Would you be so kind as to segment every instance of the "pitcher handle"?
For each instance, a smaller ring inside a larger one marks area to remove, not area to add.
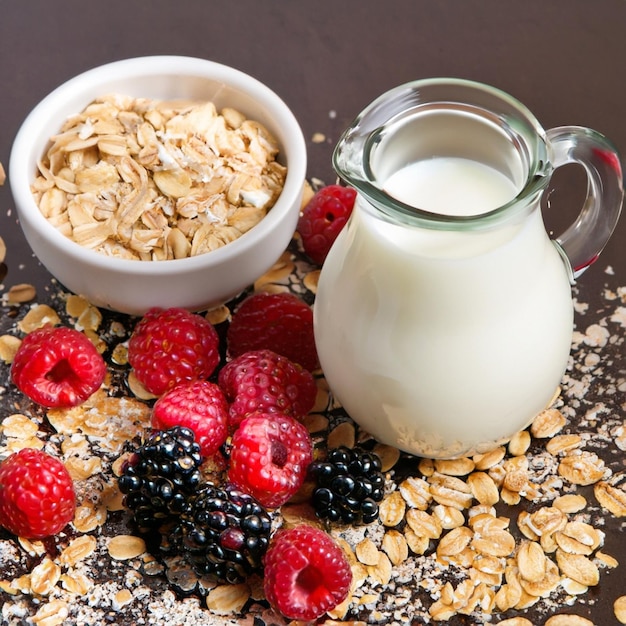
[[[623,196],[623,178],[619,154],[613,145],[601,134],[588,128],[573,126],[552,128],[545,133],[552,150],[552,162],[555,168],[572,163],[580,164],[585,168],[587,176],[587,197],[575,222],[553,240],[569,263],[573,279],[579,277],[599,256],[614,230],[621,211]]]

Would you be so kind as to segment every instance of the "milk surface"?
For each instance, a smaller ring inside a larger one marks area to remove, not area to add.
[[[552,398],[567,364],[573,328],[573,311],[569,278],[559,254],[545,232],[539,207],[503,226],[483,231],[445,231],[395,224],[380,218],[363,197],[358,195],[353,216],[328,255],[321,274],[315,306],[315,333],[321,363],[330,387],[351,417],[379,440],[412,453],[439,459],[484,451],[527,426]],[[461,215],[490,211],[513,198],[516,190],[507,179],[487,166],[450,159],[435,159],[408,166],[385,182],[388,192],[423,209]]]
[[[393,174],[385,181],[384,190],[390,195],[411,206],[435,213],[458,216],[467,216],[485,213],[500,207],[513,199],[518,191],[511,180],[497,170],[482,163],[463,158],[453,157],[437,157],[409,164]]]

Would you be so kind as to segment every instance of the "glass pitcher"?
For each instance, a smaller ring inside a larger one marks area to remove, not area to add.
[[[573,328],[572,282],[596,259],[610,237],[620,214],[623,194],[620,160],[615,148],[599,133],[582,127],[558,127],[545,132],[530,111],[512,97],[487,85],[456,79],[432,79],[409,83],[387,92],[366,108],[343,134],[332,156],[338,176],[358,191],[353,214],[328,255],[321,272],[314,312],[316,341],[321,364],[331,390],[354,421],[380,441],[416,455],[433,458],[450,458],[488,451],[527,426],[554,398],[569,359]],[[568,163],[581,163],[588,176],[587,200],[574,223],[554,241],[548,236],[542,218],[541,199],[555,168]]]

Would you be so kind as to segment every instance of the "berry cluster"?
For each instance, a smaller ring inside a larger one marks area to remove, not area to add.
[[[339,447],[329,451],[327,459],[323,461],[316,461],[310,465],[309,472],[316,485],[312,497],[313,504],[318,517],[333,522],[341,522],[351,524],[369,524],[377,519],[379,510],[378,503],[383,499],[384,477],[381,471],[381,461],[377,455],[362,450]]]
[[[227,483],[223,488],[205,482],[193,497],[189,507],[170,532],[161,548],[164,553],[184,554],[198,575],[232,583],[241,583],[254,573],[261,571],[264,557],[269,544],[271,528],[271,518],[263,506],[250,495]]]
[[[156,398],[151,415],[151,430],[140,444],[130,449],[117,483],[138,532],[157,541],[156,553],[167,563],[170,556],[182,556],[200,577],[232,583],[242,582],[252,574],[265,572],[265,590],[271,606],[291,620],[315,620],[346,597],[352,577],[346,556],[328,534],[306,525],[283,530],[272,539],[272,510],[282,506],[302,488],[313,460],[312,440],[302,420],[314,406],[318,390],[312,372],[318,368],[310,306],[291,294],[255,294],[243,300],[233,315],[222,352],[217,331],[205,317],[179,308],[151,309],[136,325],[128,344],[128,358],[137,380]],[[83,402],[105,382],[105,361],[84,333],[61,327],[31,332],[24,340],[12,364],[12,377],[20,391],[45,407],[73,407]],[[73,517],[76,505],[72,479],[61,462],[38,450],[23,450],[0,464],[0,524],[15,534],[36,539],[58,533]],[[370,519],[364,507],[358,519]],[[376,497],[377,482],[368,496]],[[221,354],[229,358],[220,368]]]
[[[134,520],[140,531],[144,532],[158,528],[166,523],[176,519],[190,506],[190,499],[200,485],[201,479],[200,466],[202,462],[200,447],[196,442],[193,431],[182,426],[163,431],[154,431],[134,453],[124,467],[118,482],[120,490],[125,496],[125,505],[132,511]]]

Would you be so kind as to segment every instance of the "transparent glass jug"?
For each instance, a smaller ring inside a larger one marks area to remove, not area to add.
[[[483,452],[501,443],[526,426],[550,403],[565,371],[570,352],[573,326],[572,282],[597,258],[617,224],[623,197],[620,157],[608,140],[595,131],[580,127],[561,127],[544,131],[531,112],[514,98],[489,86],[462,80],[434,79],[405,84],[382,95],[363,111],[341,137],[332,159],[339,177],[358,190],[353,215],[332,248],[322,268],[315,305],[315,333],[320,360],[330,388],[352,418],[378,440],[419,456],[443,459]],[[587,199],[573,224],[554,240],[547,235],[541,211],[541,198],[555,169],[567,163],[581,163],[588,175]]]

